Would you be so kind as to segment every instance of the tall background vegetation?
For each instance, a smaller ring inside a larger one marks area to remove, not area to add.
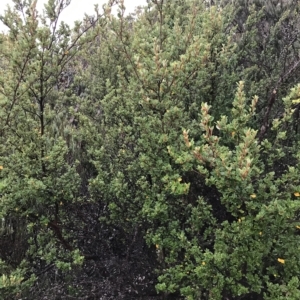
[[[43,12],[36,11],[36,1],[13,0],[14,6],[7,9],[1,17],[9,32],[1,35],[0,60],[0,299],[172,299],[247,300],[300,299],[299,273],[300,187],[299,153],[300,65],[300,25],[298,0],[276,1],[230,1],[152,0],[128,16],[123,3],[112,1],[72,27],[59,21],[60,14],[70,3],[66,0],[49,0]],[[117,6],[117,15],[112,14],[113,5]]]

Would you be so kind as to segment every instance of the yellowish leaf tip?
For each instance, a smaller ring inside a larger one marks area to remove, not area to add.
[[[284,264],[285,262],[285,260],[280,258],[277,259],[279,263]]]
[[[256,194],[251,194],[250,197],[252,198],[256,198]]]

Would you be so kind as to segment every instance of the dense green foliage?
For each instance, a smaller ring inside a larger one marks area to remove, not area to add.
[[[0,37],[0,215],[2,222],[0,237],[0,289],[3,300],[21,297],[37,298],[51,284],[58,284],[51,272],[59,273],[61,281],[70,283],[60,297],[90,296],[79,279],[91,261],[102,262],[117,256],[141,265],[156,276],[156,291],[161,295],[189,299],[287,299],[296,300],[300,298],[299,270],[300,190],[300,159],[298,125],[300,103],[299,60],[299,1],[228,1],[154,0],[127,17],[123,3],[119,4],[117,18],[111,12],[112,2],[103,7],[103,13],[76,23],[73,29],[57,20],[69,1],[49,0],[42,15],[35,10],[36,1],[14,0],[15,8],[7,10],[1,19],[10,31]],[[136,259],[137,253],[146,260],[155,255],[155,261],[148,265]]]

